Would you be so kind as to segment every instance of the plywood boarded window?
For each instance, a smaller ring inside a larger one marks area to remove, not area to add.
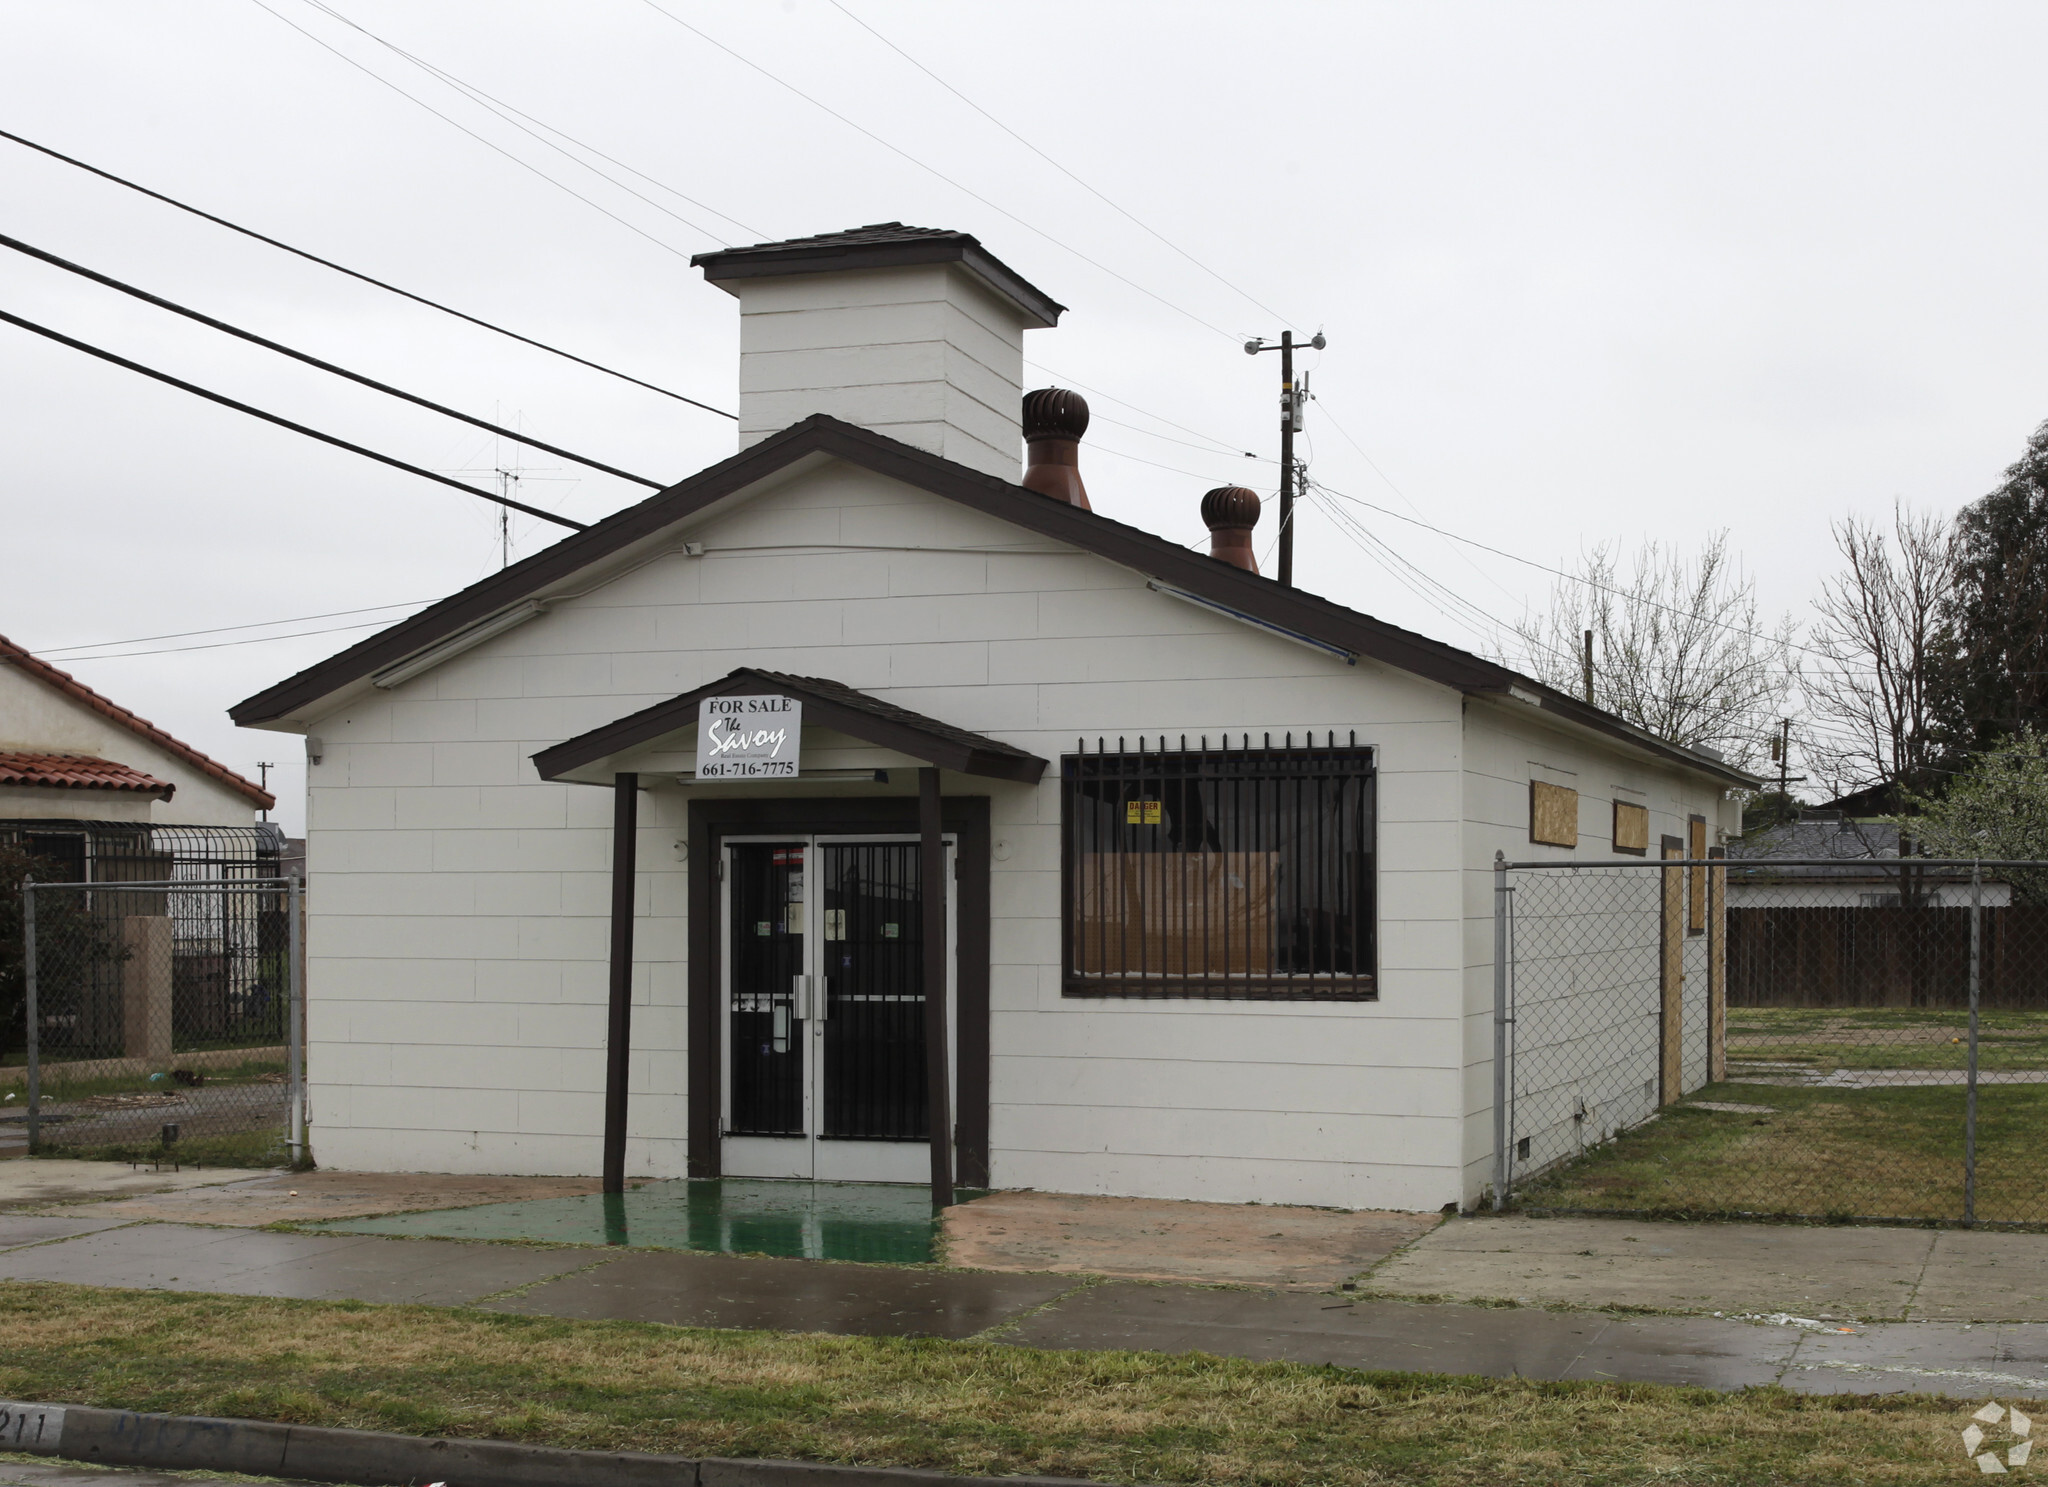
[[[1208,750],[1085,752],[1063,758],[1064,893],[1068,930],[1063,985],[1065,995],[1361,999],[1375,996],[1373,773],[1370,750],[1330,744]]]
[[[1563,847],[1576,847],[1578,833],[1579,795],[1577,790],[1533,780],[1530,785],[1530,834],[1532,842]]]
[[[1688,880],[1687,930],[1689,934],[1700,934],[1705,932],[1707,914],[1708,870],[1700,867],[1687,868]],[[1696,861],[1707,858],[1707,824],[1704,816],[1694,815],[1689,818],[1686,855]]]
[[[1613,820],[1612,843],[1614,852],[1632,855],[1646,855],[1649,839],[1650,816],[1646,807],[1617,798],[1613,803]]]

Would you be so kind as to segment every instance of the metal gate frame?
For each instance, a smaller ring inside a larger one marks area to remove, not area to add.
[[[1728,869],[1732,868],[1881,868],[1901,872],[1932,868],[1969,876],[1968,1025],[1962,1153],[1964,1181],[1961,1223],[1976,1225],[1977,1143],[1984,869],[2048,868],[2048,861],[2031,859],[1837,858],[1730,858],[1718,847],[1705,858],[1681,857],[1586,861],[1510,861],[1499,851],[1494,860],[1494,1030],[1493,1088],[1494,1162],[1492,1208],[1502,1210],[1512,1201],[1515,1183],[1511,1150],[1515,1094],[1514,991],[1516,960],[1514,893],[1508,875],[1514,872],[1592,870],[1647,872],[1700,869],[1705,875],[1709,979],[1707,1083],[1719,1080],[1726,1074],[1726,970]],[[1659,1107],[1676,1096],[1660,1090]],[[1660,884],[1659,900],[1668,898]]]
[[[24,1000],[26,1069],[26,1132],[30,1153],[37,1149],[40,1137],[41,1070],[36,919],[36,896],[39,891],[222,893],[270,890],[286,895],[288,928],[287,1103],[287,1144],[294,1167],[305,1161],[306,1141],[304,1056],[305,1036],[305,1002],[302,885],[297,877],[64,883],[30,882],[22,884]]]

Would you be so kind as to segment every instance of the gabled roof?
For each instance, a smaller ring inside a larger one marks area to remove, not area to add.
[[[88,756],[40,753],[0,752],[0,787],[15,786],[118,791],[148,793],[166,801],[174,795],[175,785],[119,763]]]
[[[270,792],[106,697],[0,635],[0,665],[10,665],[61,694],[138,735],[266,810],[273,808],[276,800]]]
[[[302,714],[380,671],[569,581],[606,557],[640,542],[801,461],[821,455],[845,461],[1116,563],[1247,619],[1417,675],[1465,693],[1511,699],[1732,784],[1753,785],[1752,778],[1708,756],[1657,738],[1622,719],[1489,660],[1200,553],[1091,510],[1075,507],[828,415],[816,414],[442,601],[233,706],[229,716],[241,726],[259,726]]]
[[[707,281],[717,284],[743,279],[821,272],[840,272],[948,262],[963,263],[993,289],[1012,301],[1042,329],[1054,326],[1064,308],[986,250],[975,236],[962,231],[916,227],[893,221],[809,237],[717,250],[692,256],[691,264],[703,268]]]
[[[820,725],[958,773],[1030,783],[1041,778],[1049,762],[1019,748],[900,707],[828,679],[810,678],[753,668],[740,668],[723,678],[590,731],[531,756],[541,779],[556,780],[583,766],[675,732],[698,722],[698,704],[707,697],[754,694],[763,688],[802,700],[806,725]]]

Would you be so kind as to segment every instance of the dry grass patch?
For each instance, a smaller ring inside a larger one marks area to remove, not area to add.
[[[991,1474],[1044,1473],[1122,1482],[1351,1487],[1358,1484],[1921,1483],[1953,1481],[1968,1466],[1957,1437],[1967,1406],[1928,1397],[1858,1399],[1607,1384],[1550,1384],[1357,1371],[1187,1355],[1040,1351],[990,1344],[685,1329],[648,1324],[511,1317],[477,1312],[0,1283],[0,1397],[683,1455],[768,1456]]]

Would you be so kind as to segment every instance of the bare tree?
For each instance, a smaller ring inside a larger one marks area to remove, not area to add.
[[[1759,764],[1785,710],[1793,679],[1792,624],[1788,616],[1767,629],[1759,613],[1754,584],[1729,559],[1726,531],[1714,534],[1692,561],[1651,542],[1640,548],[1626,577],[1604,544],[1583,556],[1577,575],[1554,586],[1548,613],[1515,624],[1519,654],[1514,663],[1560,690],[1584,696],[1583,636],[1593,634],[1592,701],[1665,740],[1717,749],[1731,762],[1746,768]]]
[[[1813,771],[1839,795],[1878,785],[1923,789],[1935,749],[1936,711],[1945,656],[1941,623],[1955,587],[1954,532],[1948,520],[1895,505],[1890,531],[1852,516],[1832,526],[1845,567],[1825,583],[1815,606],[1821,617],[1811,630],[1810,649],[1823,659],[1802,681],[1815,724],[1803,741]]]

